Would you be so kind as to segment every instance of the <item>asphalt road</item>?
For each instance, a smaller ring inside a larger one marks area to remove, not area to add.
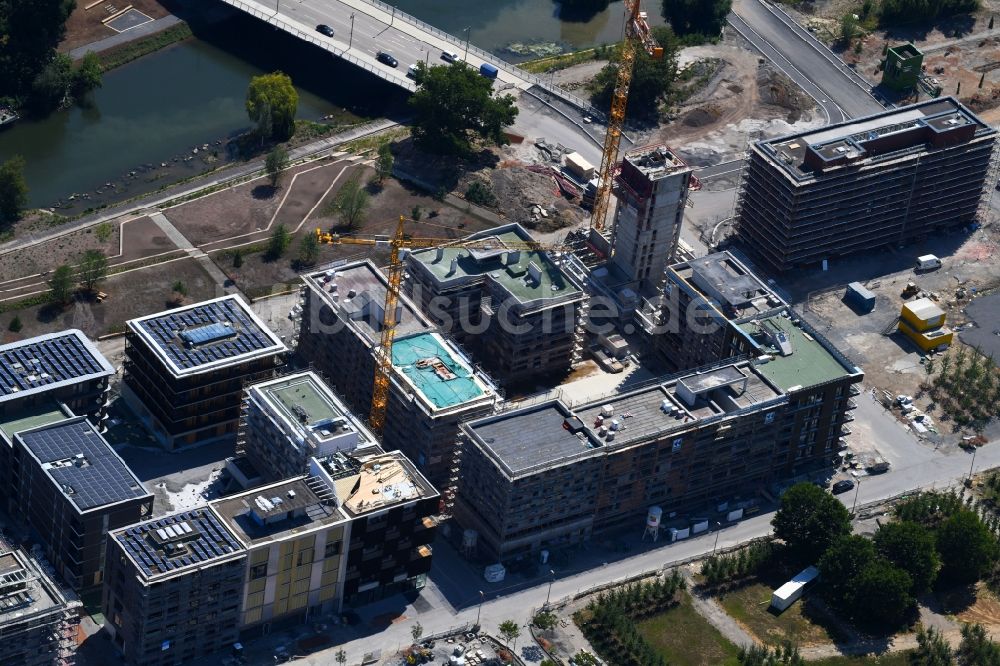
[[[763,0],[741,0],[734,4],[729,23],[779,69],[815,99],[831,123],[868,115],[881,111],[883,107],[871,94],[860,78],[807,31],[799,27],[781,12],[771,7]]]

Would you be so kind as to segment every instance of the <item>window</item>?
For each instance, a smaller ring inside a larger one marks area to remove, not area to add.
[[[266,577],[267,573],[267,563],[257,565],[253,566],[250,571],[250,580],[255,580]]]
[[[334,542],[330,542],[325,545],[324,557],[327,558],[335,556],[340,554],[341,550],[341,541],[336,541]]]

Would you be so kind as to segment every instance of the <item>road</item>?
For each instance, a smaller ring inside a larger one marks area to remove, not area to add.
[[[838,123],[847,119],[865,116],[881,111],[884,107],[871,95],[869,85],[808,32],[779,10],[762,0],[740,0],[733,5],[729,20],[730,24],[779,69],[817,101],[830,123]]]

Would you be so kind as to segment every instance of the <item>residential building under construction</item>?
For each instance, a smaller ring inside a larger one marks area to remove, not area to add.
[[[765,267],[780,271],[889,244],[910,243],[946,229],[968,226],[978,220],[980,208],[996,180],[996,131],[954,98],[933,99],[849,121],[778,138],[756,141],[751,147],[737,197],[737,238]]]

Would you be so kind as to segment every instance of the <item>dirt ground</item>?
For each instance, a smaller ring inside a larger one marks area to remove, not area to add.
[[[108,0],[88,10],[84,8],[93,0],[78,0],[75,9],[67,21],[65,38],[58,48],[63,52],[118,34],[116,31],[104,25],[102,21],[130,5],[153,19],[161,18],[169,14],[159,0],[132,0],[115,2]]]

